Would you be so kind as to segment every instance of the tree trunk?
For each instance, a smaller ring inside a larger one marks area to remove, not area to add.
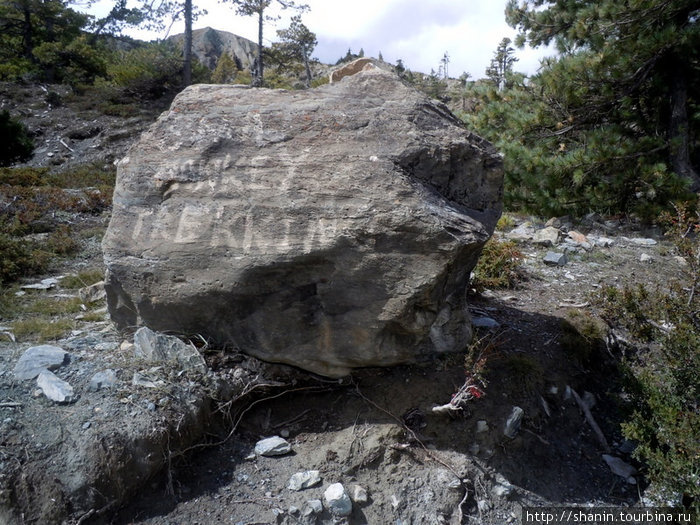
[[[690,155],[690,128],[687,107],[688,99],[686,78],[680,61],[676,60],[677,64],[672,69],[670,92],[671,112],[669,126],[670,154],[670,160],[673,171],[678,175],[684,177],[690,181],[692,191],[700,191],[700,177],[692,165]]]
[[[184,60],[183,71],[183,82],[185,87],[189,86],[192,82],[192,0],[185,0],[184,12],[185,24],[185,30],[183,56]]]
[[[28,2],[24,2],[22,6],[23,18],[22,30],[24,54],[25,58],[32,62],[36,61],[33,55],[33,27],[31,19],[31,10]]]
[[[264,70],[263,61],[263,36],[264,8],[261,6],[258,12],[258,46],[257,67],[257,71],[253,80],[253,86],[258,87],[262,87],[263,83],[263,74]]]
[[[305,81],[306,88],[309,88],[311,84],[312,76],[309,64],[309,59],[306,53],[307,52],[302,52],[306,75],[306,83]]]

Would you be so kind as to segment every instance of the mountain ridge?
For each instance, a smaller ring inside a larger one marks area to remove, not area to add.
[[[236,34],[208,27],[192,30],[192,52],[202,64],[211,70],[215,69],[220,56],[224,53],[228,53],[240,69],[247,69],[253,63],[258,52],[258,44]],[[182,46],[184,39],[184,33],[169,36],[168,40]]]

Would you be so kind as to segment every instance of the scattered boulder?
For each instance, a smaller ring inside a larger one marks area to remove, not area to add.
[[[58,403],[71,403],[76,400],[73,387],[68,383],[59,378],[52,372],[48,370],[42,370],[37,377],[37,384],[42,390],[45,396],[49,399]]]
[[[291,451],[291,445],[284,439],[278,436],[272,436],[259,441],[256,443],[254,451],[256,455],[269,457],[270,456],[278,456],[286,454]]]
[[[139,372],[134,372],[132,379],[132,385],[136,386],[153,389],[164,386],[165,382],[161,380],[155,380],[144,374]]]
[[[472,337],[466,300],[469,276],[501,213],[503,159],[489,143],[470,133],[446,107],[402,83],[395,74],[373,68],[316,89],[292,92],[199,84],[186,88],[119,164],[112,217],[103,242],[109,312],[120,331],[141,325],[162,332],[198,334],[215,344],[234,346],[260,359],[289,364],[327,376],[344,376],[353,368],[408,363],[439,353],[462,350]]]
[[[557,245],[560,241],[561,237],[561,231],[557,228],[551,226],[540,230],[536,231],[532,239],[532,243],[544,246],[553,246]]]
[[[627,240],[630,240],[628,241],[638,246],[653,246],[657,244],[658,244],[656,240],[651,238],[632,238]]]
[[[68,363],[69,359],[69,353],[59,347],[51,345],[39,345],[27,349],[20,358],[14,368],[14,374],[17,379],[21,380],[34,379],[44,370],[54,370]]]
[[[318,499],[313,499],[305,502],[301,510],[301,515],[304,520],[304,523],[311,523],[315,524],[317,516],[322,513],[323,509],[322,501]]]
[[[351,514],[352,510],[352,502],[341,483],[334,483],[327,488],[324,493],[324,498],[327,507],[330,513],[335,516],[347,516]]]
[[[567,264],[568,260],[566,254],[557,252],[548,251],[544,258],[543,257],[543,262],[548,265],[555,266],[563,266]]]
[[[533,224],[528,221],[526,221],[521,224],[509,232],[507,234],[508,239],[515,241],[530,241],[535,237],[536,230]]]
[[[152,362],[171,362],[176,363],[185,370],[195,370],[206,373],[207,367],[206,363],[201,355],[193,345],[187,344],[176,337],[155,332],[146,327],[141,327],[134,335],[134,353],[136,357],[140,357]]]
[[[614,240],[610,238],[602,236],[589,236],[589,239],[596,245],[594,246],[603,247],[610,247],[614,244]]]
[[[115,371],[111,369],[106,369],[106,370],[95,373],[90,380],[88,387],[88,391],[97,391],[104,388],[111,388],[116,385],[117,379]]]
[[[296,473],[292,475],[287,485],[287,488],[294,491],[300,491],[304,489],[309,488],[321,483],[321,477],[318,470],[311,470]]]

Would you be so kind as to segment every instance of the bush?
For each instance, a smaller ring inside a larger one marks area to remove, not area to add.
[[[29,160],[32,156],[34,148],[33,142],[26,127],[19,121],[12,118],[7,110],[0,112],[0,166],[8,166],[14,163]]]
[[[89,43],[87,36],[82,35],[68,43],[62,42],[43,42],[34,49],[34,54],[42,71],[50,77],[46,79],[51,82],[66,83],[72,85],[93,84],[95,78],[106,75],[106,63],[104,54],[101,54],[96,46]]]
[[[0,284],[4,285],[9,282],[13,281],[22,276],[36,274],[45,270],[48,264],[48,254],[37,249],[31,246],[25,241],[18,239],[14,239],[4,233],[0,233]]]
[[[218,59],[216,67],[211,76],[211,82],[219,84],[228,84],[233,83],[239,71],[236,63],[228,53],[223,53]]]
[[[512,288],[523,279],[523,273],[520,266],[523,256],[513,241],[500,241],[496,239],[491,239],[485,245],[478,262],[472,274],[471,286],[479,292],[485,289]]]
[[[170,42],[150,44],[120,53],[117,58],[108,67],[108,75],[116,85],[121,87],[127,95],[136,99],[155,100],[167,94],[179,91],[182,86],[183,61],[181,52]],[[210,75],[210,71],[193,58],[192,69],[192,78],[194,83],[206,81]]]
[[[604,317],[611,327],[629,332],[631,338],[642,343],[622,360],[627,374],[627,389],[631,399],[632,415],[623,426],[624,436],[639,443],[635,455],[648,466],[648,477],[664,501],[679,501],[686,507],[700,512],[700,381],[700,319],[698,315],[700,305],[696,288],[698,284],[700,243],[696,234],[699,228],[698,217],[688,213],[689,207],[677,207],[677,215],[672,218],[669,234],[675,242],[678,252],[688,261],[686,279],[682,282],[668,284],[667,288],[651,290],[644,286],[604,289],[599,297]]]

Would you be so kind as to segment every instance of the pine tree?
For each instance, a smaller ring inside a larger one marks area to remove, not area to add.
[[[228,53],[222,53],[217,62],[216,67],[212,73],[211,79],[212,83],[225,84],[231,83],[235,80],[239,70],[236,63]]]
[[[291,22],[289,28],[277,31],[278,35],[287,49],[289,49],[292,56],[301,61],[304,65],[306,77],[305,84],[307,88],[310,87],[312,76],[309,64],[312,52],[317,44],[316,34],[312,32],[302,23],[300,14],[291,18]]]
[[[572,163],[577,169],[571,173],[576,184],[607,178],[615,179],[631,196],[656,192],[670,170],[680,177],[694,190],[700,190],[698,139],[700,126],[697,109],[700,98],[700,29],[697,0],[605,0],[569,2],[534,0],[509,0],[505,14],[510,25],[519,29],[518,45],[528,42],[533,46],[554,43],[562,55],[545,66],[538,82],[558,108],[551,116],[560,129],[553,129],[569,151],[577,151],[590,157],[591,147],[599,150],[592,163]],[[644,177],[650,171],[657,175]]]
[[[254,66],[253,85],[259,87],[263,85],[264,72],[263,49],[263,28],[265,20],[274,20],[278,18],[266,15],[266,10],[272,5],[273,0],[226,0],[234,5],[237,14],[244,16],[253,16],[257,17],[258,25],[258,54]],[[291,8],[302,12],[309,9],[307,5],[298,5],[292,0],[274,0],[280,7],[284,9]]]
[[[507,87],[509,77],[513,72],[513,64],[519,60],[514,55],[516,50],[510,45],[512,41],[508,38],[503,38],[496,50],[489,66],[485,72],[488,78],[492,80],[497,87],[499,91],[503,91]]]

